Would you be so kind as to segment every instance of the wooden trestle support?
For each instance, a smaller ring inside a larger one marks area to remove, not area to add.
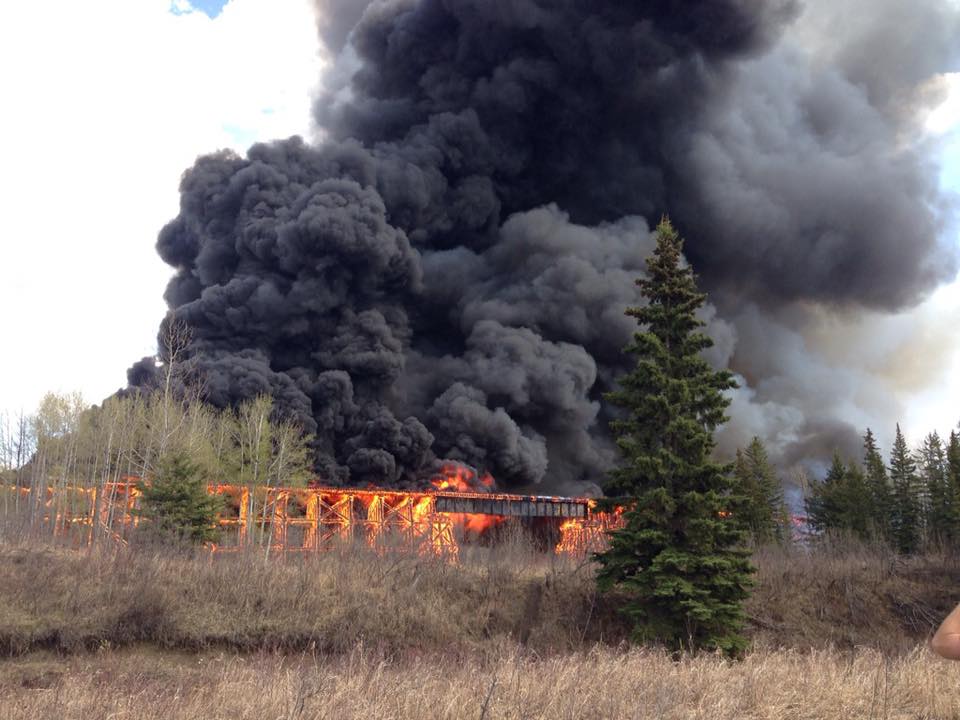
[[[218,521],[222,531],[219,543],[208,545],[212,552],[228,552],[254,543],[281,552],[313,552],[361,539],[378,552],[411,551],[456,559],[459,552],[458,535],[470,516],[485,516],[496,523],[512,518],[527,518],[556,527],[556,553],[579,555],[602,548],[607,531],[619,525],[620,513],[595,512],[593,501],[586,498],[567,498],[490,493],[412,492],[334,488],[254,488],[232,485],[211,485],[208,492],[224,497],[224,507]],[[34,503],[46,524],[53,524],[54,535],[68,535],[82,544],[93,542],[94,529],[124,544],[138,523],[139,491],[134,477],[95,488],[47,488],[42,492],[20,487],[23,503]]]

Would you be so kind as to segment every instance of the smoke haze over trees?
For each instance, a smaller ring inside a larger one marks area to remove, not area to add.
[[[730,452],[757,434],[780,463],[826,454],[837,444],[852,454],[869,417],[896,415],[888,388],[899,380],[876,370],[890,346],[871,338],[841,370],[824,359],[851,327],[865,335],[882,313],[908,307],[955,273],[955,254],[939,240],[952,219],[951,202],[938,191],[935,147],[916,138],[917,111],[936,96],[931,76],[953,68],[958,15],[946,1],[913,3],[813,2],[730,0],[682,3],[412,1],[363,3],[337,0],[318,6],[319,29],[332,61],[315,108],[320,138],[313,145],[297,138],[253,146],[244,158],[225,151],[201,158],[182,178],[180,214],[159,234],[158,252],[177,272],[164,295],[172,312],[192,328],[188,360],[211,402],[224,407],[264,393],[316,438],[317,467],[328,482],[413,485],[442,457],[488,469],[503,487],[576,492],[598,479],[615,456],[601,398],[624,367],[621,351],[633,329],[622,311],[638,299],[633,283],[653,245],[648,227],[667,212],[688,240],[687,254],[715,303],[703,313],[715,342],[708,359],[741,375],[720,446]],[[157,374],[152,359],[143,359],[128,373],[132,386],[149,386]]]

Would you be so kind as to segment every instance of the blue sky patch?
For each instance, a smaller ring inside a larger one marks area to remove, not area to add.
[[[189,0],[189,2],[182,0],[173,0],[171,3],[170,12],[176,15],[182,15],[197,11],[202,12],[212,19],[217,17],[229,0]]]
[[[242,147],[248,147],[257,141],[257,134],[255,130],[251,128],[246,128],[240,125],[231,123],[223,123],[221,126],[222,130],[228,134],[235,144]]]
[[[940,179],[943,186],[949,189],[960,192],[960,130],[956,130],[951,133],[941,157],[941,174]]]

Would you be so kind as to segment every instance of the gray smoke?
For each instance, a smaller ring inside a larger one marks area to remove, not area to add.
[[[854,20],[817,26],[837,5],[801,7],[791,0],[617,3],[599,0],[406,0],[367,3],[338,0],[319,6],[319,29],[334,63],[315,111],[323,139],[313,145],[296,138],[202,158],[183,176],[180,214],[159,234],[158,252],[177,272],[165,294],[171,312],[194,329],[189,354],[211,402],[225,406],[264,391],[316,437],[317,467],[329,482],[414,485],[442,458],[457,459],[491,472],[502,486],[577,491],[600,479],[614,457],[602,396],[627,363],[620,352],[635,328],[622,311],[638,301],[635,282],[653,245],[647,220],[668,212],[688,239],[687,253],[715,304],[704,310],[717,366],[729,364],[744,377],[721,445],[727,449],[754,433],[769,439],[782,460],[856,437],[843,412],[850,384],[806,348],[807,307],[857,313],[908,306],[954,272],[954,258],[938,241],[950,211],[937,189],[933,148],[902,141],[921,82],[947,67],[958,16],[943,2],[911,3],[909,13],[859,13]],[[131,385],[150,385],[152,363],[143,361],[130,370]],[[890,51],[896,62],[871,62]]]

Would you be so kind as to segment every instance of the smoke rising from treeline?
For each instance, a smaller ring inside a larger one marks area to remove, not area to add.
[[[939,241],[952,212],[938,189],[934,147],[909,140],[929,76],[949,68],[958,16],[946,2],[898,3],[819,3],[749,0],[655,2],[431,0],[360,3],[337,0],[318,6],[320,32],[333,61],[315,111],[323,139],[310,145],[297,138],[253,146],[244,158],[224,151],[200,159],[182,178],[180,214],[159,234],[158,252],[177,272],[164,295],[172,312],[194,330],[188,354],[211,402],[225,406],[264,391],[317,438],[318,469],[329,482],[415,484],[439,458],[458,459],[490,471],[503,487],[576,491],[599,479],[614,457],[601,397],[625,366],[621,351],[634,328],[622,311],[639,300],[633,283],[653,246],[648,227],[667,212],[687,238],[687,254],[714,302],[705,312],[716,365],[729,364],[744,377],[720,444],[728,449],[759,433],[785,462],[854,443],[862,422],[892,408],[857,397],[880,382],[866,363],[838,371],[810,344],[810,330],[821,311],[848,318],[910,306],[955,272],[955,258]],[[130,370],[132,385],[150,384],[152,362],[145,359]],[[839,7],[865,10],[828,23]]]

